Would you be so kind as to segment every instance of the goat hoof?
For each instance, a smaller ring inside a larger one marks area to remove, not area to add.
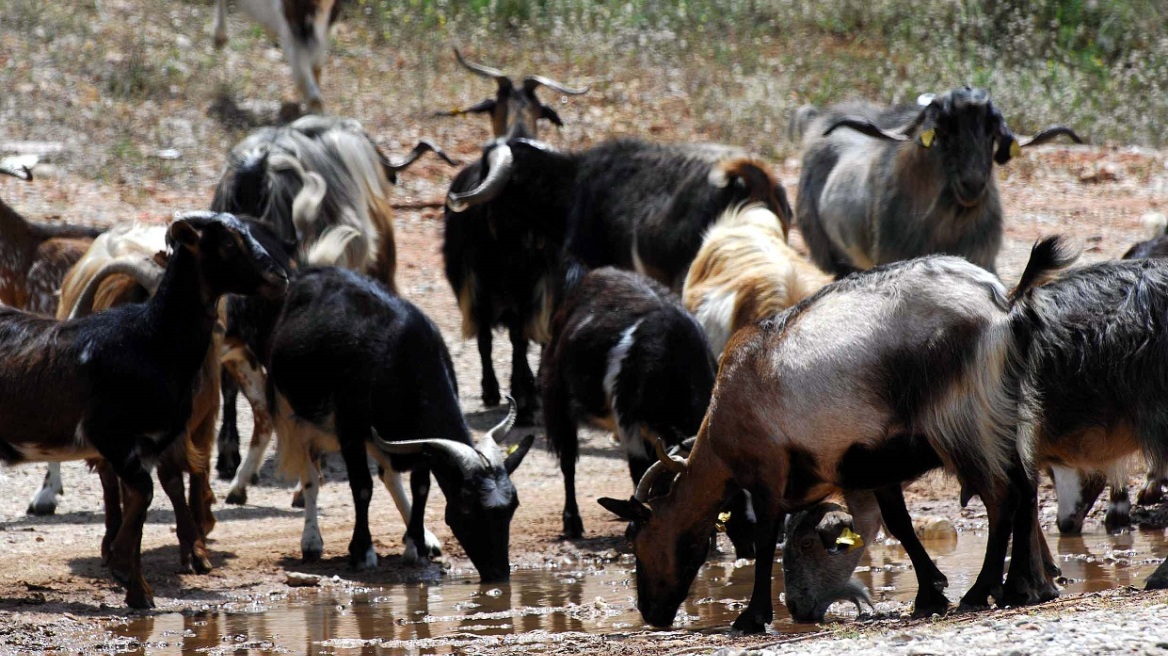
[[[232,489],[225,499],[225,503],[233,505],[244,505],[247,501],[247,494],[246,490]]]
[[[363,554],[350,553],[350,567],[355,570],[360,571],[368,571],[377,568],[378,557],[373,546],[369,546]]]
[[[260,479],[258,472],[252,474],[249,480],[249,485],[259,485]]]
[[[213,567],[208,557],[204,554],[202,555],[196,554],[192,560],[192,565],[194,573],[200,575],[206,575],[212,571]]]
[[[758,613],[748,608],[733,622],[732,627],[735,630],[747,634],[757,634],[764,633],[769,622]]]
[[[1036,582],[1021,580],[1008,581],[1004,589],[999,606],[1019,607],[1044,602],[1058,597],[1058,590],[1048,581]]]
[[[1163,492],[1161,486],[1157,485],[1155,486],[1149,486],[1141,489],[1137,496],[1137,504],[1142,505],[1156,505],[1162,502],[1163,498]]]
[[[985,610],[990,608],[989,598],[991,595],[987,592],[982,592],[971,589],[961,600],[957,610],[960,612],[969,612]],[[999,593],[992,595],[996,598],[1001,594]]]
[[[1057,578],[1062,575],[1061,569],[1052,561],[1050,562],[1044,562],[1044,573],[1052,580]]]
[[[1163,565],[1146,580],[1145,590],[1150,591],[1168,589],[1168,571],[1161,572],[1160,570],[1165,568]]]
[[[226,453],[220,455],[217,461],[216,468],[217,474],[220,480],[225,480],[229,481],[233,479],[241,461],[237,453],[234,458],[224,457]]]
[[[944,595],[937,592],[927,593],[922,589],[915,600],[912,616],[915,618],[926,618],[935,615],[939,615],[943,616],[948,612],[949,606],[949,601]]]
[[[49,516],[54,515],[57,505],[55,501],[47,503],[43,503],[35,500],[30,503],[26,510],[26,514],[34,516]]]
[[[580,516],[564,516],[563,531],[565,539],[580,539],[583,535],[583,525]]]
[[[291,507],[303,509],[305,506],[304,496],[302,491],[296,491],[293,496],[291,503]]]
[[[499,405],[501,401],[501,395],[499,390],[497,384],[492,387],[488,387],[484,382],[483,386],[482,397],[482,401],[485,407],[495,407]]]
[[[322,550],[312,549],[314,550],[302,550],[302,562],[307,563],[312,563],[320,561],[322,554]]]
[[[147,610],[155,608],[155,603],[151,594],[147,593],[142,593],[128,592],[126,598],[125,602],[128,607],[139,610]]]

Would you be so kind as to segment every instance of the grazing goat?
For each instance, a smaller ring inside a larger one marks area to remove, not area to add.
[[[877,265],[930,254],[959,255],[993,272],[1003,232],[1003,213],[993,171],[994,162],[1003,165],[1021,153],[1019,148],[1044,143],[1062,134],[1081,144],[1079,137],[1066,127],[1049,127],[1028,141],[1019,143],[985,90],[966,87],[937,96],[923,95],[918,106],[881,107],[865,103],[845,103],[823,112],[802,110],[800,122],[805,124],[803,165],[799,183],[796,219],[816,265],[838,276]]]
[[[604,267],[588,273],[577,271],[553,319],[550,340],[540,363],[544,418],[549,445],[559,459],[565,487],[563,530],[567,538],[579,538],[584,533],[575,494],[575,468],[579,453],[577,425],[585,421],[614,432],[626,454],[634,487],[652,462],[651,454],[656,439],[671,446],[696,433],[712,392],[716,366],[701,328],[666,288],[638,274]]]
[[[333,117],[306,116],[285,127],[259,129],[233,148],[212,201],[211,210],[252,216],[273,226],[280,238],[298,246],[300,260],[330,228],[343,226],[349,230],[333,233],[343,239],[349,267],[362,270],[395,291],[396,258],[390,200],[391,187],[400,172],[431,150],[448,163],[455,164],[439,147],[422,140],[400,164],[388,160],[356,120]],[[239,386],[263,389],[263,379],[240,381],[224,376],[224,419],[219,441],[218,473],[221,478],[232,479],[240,463],[235,407]],[[249,355],[236,351],[224,357],[230,371],[238,371],[233,364],[246,361]],[[266,441],[263,434],[252,437],[253,448]]]
[[[1157,258],[1103,262],[1058,273],[1074,260],[1056,237],[1037,243],[1015,294],[1010,320],[1024,356],[1025,375],[1021,385],[1019,448],[1036,468],[1056,464],[1072,470],[1099,471],[1142,452],[1153,472],[1162,472],[1168,462],[1168,417],[1160,410],[1168,388],[1168,262]],[[1162,564],[1147,581],[1148,589],[1168,588],[1168,564]],[[1014,541],[1031,545],[1034,526],[1020,522]],[[1023,499],[1023,506],[1036,506],[1037,498]]]
[[[436,552],[440,544],[422,526],[431,468],[447,500],[445,520],[485,582],[509,578],[509,524],[519,501],[510,477],[531,446],[535,436],[527,435],[515,452],[505,457],[495,442],[514,422],[514,406],[506,419],[474,445],[460,409],[452,361],[436,326],[416,307],[355,272],[335,269],[310,269],[291,285],[272,337],[269,392],[277,430],[281,471],[300,479],[305,499],[305,523],[301,546],[305,560],[319,559],[323,544],[316,518],[319,475],[314,461],[320,453],[340,450],[345,459],[357,517],[349,549],[350,563],[357,568],[373,568],[377,561],[368,525],[368,508],[373,488],[366,453],[382,467],[382,477],[407,525],[405,559],[409,563]],[[413,506],[403,490],[399,472],[412,469]]]
[[[715,145],[659,145],[621,139],[575,153],[561,153],[540,142],[524,139],[501,139],[486,145],[482,159],[462,170],[452,184],[447,199],[443,252],[447,276],[462,311],[464,338],[477,337],[482,367],[482,399],[488,405],[496,405],[501,398],[491,359],[492,330],[497,324],[507,327],[513,347],[511,393],[518,401],[521,424],[532,420],[537,403],[534,379],[526,359],[528,340],[547,343],[550,314],[564,251],[590,268],[612,266],[639,271],[679,291],[689,265],[700,245],[703,232],[728,206],[756,200],[782,218],[791,216],[784,192],[763,166],[737,149]]]
[[[145,303],[119,306],[101,313],[64,322],[36,317],[16,310],[0,309],[0,403],[9,408],[53,408],[53,412],[9,412],[0,418],[0,459],[6,462],[57,461],[101,457],[112,467],[122,487],[124,516],[110,550],[110,567],[116,579],[127,586],[126,604],[139,609],[153,606],[153,595],[141,572],[140,554],[142,530],[153,492],[149,469],[185,429],[192,413],[193,386],[211,346],[216,304],[223,293],[281,293],[288,282],[285,274],[238,220],[229,215],[201,213],[182,216],[169,227],[168,240],[175,246],[155,296]]]
[[[341,0],[240,0],[241,7],[267,31],[268,35],[279,40],[298,90],[310,113],[322,113],[323,101],[319,86],[323,66],[327,58],[329,43],[329,30],[336,19],[341,5]],[[221,49],[227,44],[226,11],[226,0],[217,0],[213,30],[215,48]]]
[[[1005,290],[994,276],[960,258],[935,256],[882,267],[831,284],[778,317],[737,331],[723,354],[711,403],[688,460],[663,459],[648,470],[631,500],[600,499],[605,508],[632,522],[629,533],[636,556],[638,607],[651,625],[669,626],[702,563],[718,509],[735,486],[750,492],[757,519],[755,586],[750,603],[734,624],[737,629],[758,633],[772,620],[771,576],[777,539],[785,514],[806,508],[835,492],[873,490],[891,534],[906,544],[913,530],[899,485],[941,466],[985,499],[990,523],[985,565],[962,604],[984,607],[992,593],[1000,605],[1028,581],[1015,581],[1014,566],[1001,596],[1002,574],[1019,487],[1028,483],[1015,449],[1014,361]],[[918,578],[917,614],[945,612],[945,578],[922,550],[912,558]],[[654,480],[667,471],[678,475],[668,494],[648,499]]]
[[[581,95],[587,93],[590,87],[579,89],[568,87],[550,78],[539,76],[528,76],[523,79],[521,86],[515,84],[512,79],[497,69],[466,61],[456,47],[454,53],[459,64],[474,74],[495,80],[497,87],[496,95],[469,107],[443,112],[437,112],[437,116],[457,116],[473,113],[490,115],[493,137],[500,138],[525,137],[538,138],[538,120],[545,119],[560,128],[564,123],[553,108],[543,103],[536,95],[536,90],[542,86],[567,95]]]
[[[733,333],[744,326],[775,315],[810,295],[831,281],[831,277],[813,266],[787,245],[782,220],[768,209],[757,205],[727,209],[708,231],[686,277],[682,298],[685,305],[703,327],[715,356],[719,356]]]

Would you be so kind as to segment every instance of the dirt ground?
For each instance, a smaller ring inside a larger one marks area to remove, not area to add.
[[[330,462],[320,500],[325,550],[322,562],[306,566],[299,562],[300,512],[289,507],[291,487],[278,481],[270,460],[244,506],[216,505],[217,526],[209,541],[215,571],[203,576],[179,573],[172,511],[158,488],[143,541],[143,564],[161,612],[203,610],[284,590],[286,569],[339,577],[370,586],[441,579],[441,567],[407,568],[399,563],[403,525],[384,490],[374,491],[372,528],[381,563],[374,572],[350,572],[345,557],[352,521],[350,496],[339,461]],[[98,553],[102,529],[99,482],[79,463],[65,465],[65,492],[55,517],[26,517],[25,508],[44,472],[38,464],[0,469],[0,651],[59,649],[70,651],[107,650],[103,630],[124,620],[123,593],[100,564]],[[1168,209],[1168,152],[1116,146],[1048,147],[1029,152],[999,172],[1007,218],[1007,233],[998,268],[1007,285],[1016,280],[1034,239],[1062,232],[1084,247],[1084,261],[1117,257],[1142,236],[1139,217],[1148,211]],[[110,135],[96,132],[90,139],[65,130],[59,137],[65,150],[45,152],[34,183],[0,179],[2,198],[31,219],[110,224],[127,221],[162,222],[174,212],[206,207],[226,149],[241,133],[220,128],[206,115],[212,96],[173,99],[149,110],[160,116],[182,101],[193,135],[212,135],[177,164],[138,154],[138,168],[116,160],[109,176],[75,162]],[[622,547],[624,527],[592,501],[599,496],[630,492],[627,469],[608,435],[586,431],[577,482],[587,537],[574,541],[561,540],[562,479],[538,427],[536,445],[514,478],[522,502],[512,524],[511,558],[517,568],[537,568],[568,559],[577,561]],[[459,313],[441,268],[442,213],[438,207],[417,207],[440,202],[454,171],[428,158],[405,174],[396,201],[402,206],[396,217],[400,289],[440,325],[457,367],[463,407],[472,426],[481,432],[502,417],[502,409],[484,409],[478,397],[480,369],[475,343],[461,339]],[[452,155],[469,162],[486,135],[485,121],[420,122],[416,111],[399,125],[392,110],[371,110],[366,124],[377,141],[406,149],[416,135],[437,133]],[[605,94],[579,99],[564,120],[578,123],[552,139],[561,146],[582,142],[580,125],[601,126],[598,134],[630,133],[683,141],[703,138],[686,123],[648,125],[635,109],[608,109]],[[776,636],[733,640],[722,633],[671,633],[668,646],[654,633],[633,632],[603,644],[606,651],[623,654],[653,653],[665,647],[688,649],[774,644]],[[950,517],[962,533],[984,529],[984,514],[957,508],[955,484],[932,476],[910,489],[910,511]],[[1124,595],[1059,600],[1050,612],[1062,614],[1166,602],[1163,596]],[[0,120],[0,157],[30,150],[29,142],[53,136],[52,129],[39,133],[6,114]],[[443,499],[435,485],[427,512],[429,527],[442,539],[448,567],[463,571],[470,565],[442,521]],[[600,648],[599,639],[585,636],[556,644],[559,653],[591,653]],[[773,162],[793,201],[799,161],[789,158]],[[506,339],[498,339],[494,354],[496,369],[505,388],[511,353]],[[271,55],[256,65],[273,80],[286,81],[284,65]],[[455,76],[470,89],[448,100],[476,100],[484,82]],[[856,628],[836,625],[798,640],[822,640]],[[630,93],[629,79],[615,79],[608,94]],[[272,83],[258,92],[274,98],[288,85]],[[1051,492],[1045,488],[1044,520],[1052,520]],[[250,435],[250,415],[244,408],[241,433]],[[215,481],[217,498],[226,496],[227,482]],[[1099,509],[1086,530],[1099,530]],[[516,429],[507,441],[518,440],[528,430]],[[40,88],[34,74],[27,93]],[[267,112],[273,103],[251,105]],[[209,19],[206,5],[198,20]],[[528,357],[536,366],[535,348]]]

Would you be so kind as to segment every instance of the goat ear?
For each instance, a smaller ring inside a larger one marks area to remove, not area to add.
[[[174,243],[183,245],[189,248],[194,248],[198,244],[201,232],[192,225],[188,221],[180,219],[172,223],[168,231],[168,237]]]
[[[504,462],[504,467],[508,475],[512,474],[521,463],[533,444],[535,439],[535,434],[529,434],[521,440],[516,449],[507,456]]]
[[[650,520],[652,512],[650,508],[638,500],[634,497],[624,500],[605,497],[598,499],[598,503],[606,509],[623,519],[630,521],[644,523]]]
[[[563,127],[563,122],[559,115],[549,106],[545,104],[540,104],[540,118],[546,119],[556,126],[559,127]]]

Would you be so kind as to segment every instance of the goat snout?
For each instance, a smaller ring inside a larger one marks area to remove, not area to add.
[[[972,207],[980,203],[985,194],[988,187],[987,179],[983,177],[978,177],[974,178],[966,178],[956,182],[954,185],[954,191],[955,199],[960,206],[968,208]]]

